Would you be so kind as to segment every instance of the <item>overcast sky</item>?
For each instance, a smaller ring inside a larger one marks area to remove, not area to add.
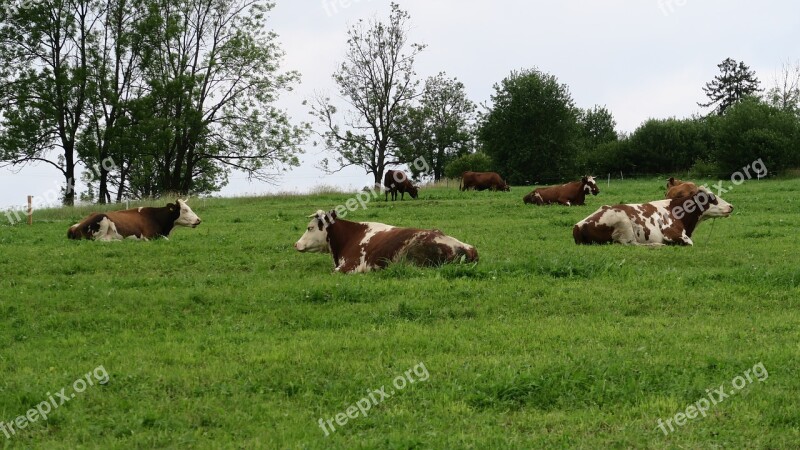
[[[702,111],[695,103],[705,100],[701,87],[718,73],[716,65],[728,57],[744,62],[755,70],[764,87],[771,87],[782,62],[800,60],[800,2],[786,0],[757,2],[737,0],[555,0],[549,1],[403,0],[398,3],[411,14],[410,41],[428,45],[417,60],[416,71],[421,80],[442,71],[464,83],[471,99],[477,103],[488,102],[494,85],[514,70],[535,67],[556,76],[561,83],[567,84],[578,107],[606,106],[615,117],[619,131],[631,132],[647,118],[686,117]],[[303,81],[279,103],[296,122],[313,120],[301,103],[317,92],[336,94],[331,75],[345,54],[347,29],[360,18],[388,18],[389,3],[382,0],[278,0],[269,20],[286,53],[283,68],[301,72]],[[366,187],[372,180],[362,169],[351,169],[329,176],[314,167],[325,155],[322,148],[308,144],[300,167],[288,172],[277,186],[248,181],[244,175],[232,174],[230,184],[218,194],[232,196],[273,192],[303,192],[322,184],[350,188]],[[0,209],[23,204],[27,195],[52,198],[64,178],[51,166],[41,165],[15,173],[0,168]]]

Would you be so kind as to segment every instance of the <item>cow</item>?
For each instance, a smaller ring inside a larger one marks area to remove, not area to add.
[[[667,181],[665,197],[669,199],[688,197],[696,194],[699,189],[695,183],[682,181],[671,176]]]
[[[196,215],[184,200],[178,199],[175,204],[169,203],[163,207],[141,207],[132,209],[102,213],[93,213],[80,222],[69,228],[67,233],[68,239],[92,239],[102,241],[112,241],[127,238],[141,239],[146,240],[157,237],[167,238],[174,226],[185,226],[195,228],[201,223],[201,219]]]
[[[496,172],[478,172],[466,171],[462,173],[459,189],[465,191],[471,188],[480,191],[488,189],[499,191],[510,191],[510,188]]]
[[[705,187],[701,187],[696,194],[680,198],[655,201],[649,203],[608,206],[603,206],[591,215],[576,224],[573,229],[573,237],[576,244],[596,244],[613,243],[656,246],[665,245],[694,245],[691,237],[698,223],[709,218],[727,217],[733,212],[733,206],[714,194]]]
[[[335,210],[327,212],[320,210],[313,214],[305,232],[294,245],[295,249],[301,252],[332,253],[335,272],[350,273],[365,273],[373,270],[385,268],[388,264],[402,260],[421,266],[435,266],[450,262],[472,262],[478,260],[478,254],[475,248],[437,230],[396,227],[380,223],[368,222],[353,222],[339,219]]]
[[[418,188],[414,186],[403,171],[388,170],[384,176],[385,200],[388,201],[388,196],[391,192],[393,202],[394,200],[395,202],[398,192],[401,194],[401,200],[404,200],[404,193],[408,192],[413,200],[418,197]]]
[[[568,206],[585,204],[585,198],[587,194],[598,195],[600,191],[593,176],[584,176],[581,180],[568,183],[558,186],[538,188],[534,190],[523,198],[525,204],[547,205],[557,203]]]

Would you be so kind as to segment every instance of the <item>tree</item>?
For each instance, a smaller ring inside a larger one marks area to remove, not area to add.
[[[143,141],[131,142],[123,138],[131,126],[129,107],[132,101],[142,94],[142,88],[136,85],[141,82],[141,50],[143,37],[140,31],[147,14],[147,6],[140,0],[107,0],[101,7],[98,19],[101,24],[98,46],[90,55],[91,60],[89,73],[91,90],[88,103],[89,109],[87,129],[82,137],[79,152],[83,161],[93,170],[93,178],[87,183],[90,189],[95,180],[98,185],[97,200],[101,203],[111,202],[110,184],[117,186],[116,201],[121,202],[131,165],[137,155],[131,154],[130,150],[139,149]],[[117,175],[115,179],[110,179],[113,172]]]
[[[403,162],[392,138],[398,134],[400,116],[411,100],[415,98],[418,82],[414,80],[414,58],[424,49],[423,45],[408,43],[408,22],[411,16],[392,2],[390,17],[386,23],[373,20],[366,22],[361,20],[348,31],[348,48],[345,59],[333,76],[342,98],[352,110],[347,112],[342,126],[334,119],[338,111],[328,98],[318,97],[311,110],[326,130],[321,133],[327,150],[335,154],[335,162],[339,167],[331,170],[326,159],[322,167],[328,171],[337,171],[349,166],[358,166],[364,168],[367,174],[373,174],[375,184],[380,184],[385,167]]]
[[[54,167],[64,176],[63,205],[73,205],[75,198],[74,188],[78,158],[76,146],[79,134],[86,120],[89,85],[89,65],[91,48],[96,44],[95,27],[97,23],[90,0],[55,0],[43,2],[22,2],[18,8],[0,8],[0,100],[2,107],[0,142],[0,162],[14,166],[41,162]]]
[[[295,72],[281,73],[279,64],[283,54],[273,32],[267,32],[266,18],[274,3],[262,0],[160,0],[149,3],[149,15],[145,23],[142,62],[146,90],[133,119],[139,129],[156,131],[156,136],[143,147],[151,164],[131,168],[149,172],[132,177],[147,179],[151,170],[157,169],[157,191],[182,193],[214,191],[225,184],[230,170],[237,169],[256,179],[273,183],[276,169],[298,165],[299,145],[305,136],[305,129],[290,124],[287,115],[272,104],[280,93],[290,89],[300,76]]]
[[[782,66],[780,74],[776,76],[773,87],[766,93],[766,101],[773,106],[796,114],[800,114],[800,60],[792,64],[787,61]]]
[[[588,173],[595,169],[588,162],[599,146],[608,143],[618,141],[618,136],[615,130],[616,123],[610,111],[606,108],[595,105],[593,108],[580,111],[578,121],[581,131],[581,147],[578,157],[578,166],[583,172]]]
[[[456,80],[446,78],[444,73],[428,78],[418,106],[410,106],[399,119],[398,134],[394,137],[400,155],[406,163],[422,157],[426,162],[427,173],[421,173],[418,165],[408,166],[415,177],[422,175],[432,175],[436,182],[444,175],[445,166],[454,158],[468,153],[473,141],[472,123],[474,118],[475,105],[467,97],[463,83]]]
[[[578,122],[578,111],[573,102],[567,86],[559,83],[554,76],[533,69],[512,73],[499,84],[494,85],[495,94],[491,97],[493,108],[483,115],[478,132],[478,139],[484,150],[494,161],[496,169],[513,184],[525,184],[536,181],[547,182],[558,180],[575,175],[575,164],[580,134]]]
[[[744,98],[748,96],[754,95],[761,91],[760,87],[760,83],[755,74],[749,67],[742,62],[737,62],[729,57],[717,66],[721,73],[714,78],[711,82],[706,83],[703,89],[709,99],[709,103],[697,103],[702,107],[713,107],[715,112],[719,115],[724,114],[726,110]]]
[[[730,173],[736,172],[759,158],[772,174],[783,169],[793,167],[800,163],[800,155],[797,151],[800,140],[800,124],[793,113],[767,104],[751,96],[731,108],[726,115],[717,119],[714,124],[715,148],[715,159],[721,169]]]

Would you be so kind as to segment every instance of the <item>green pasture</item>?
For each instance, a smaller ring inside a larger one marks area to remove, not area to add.
[[[189,203],[204,222],[196,229],[176,229],[169,240],[106,243],[66,240],[66,229],[95,207],[36,211],[34,226],[0,224],[0,421],[9,424],[63,388],[74,393],[74,382],[101,365],[109,375],[108,383],[94,385],[7,437],[0,430],[0,447],[55,449],[96,448],[310,449],[399,448],[800,448],[800,196],[800,179],[748,181],[721,196],[736,207],[731,218],[701,223],[693,237],[695,247],[575,246],[570,227],[604,204],[643,202],[663,198],[663,179],[601,182],[601,193],[582,207],[535,207],[521,202],[529,187],[512,187],[512,192],[465,192],[443,187],[420,190],[420,199],[385,203],[382,196],[346,218],[440,230],[478,248],[478,264],[423,268],[401,265],[363,275],[334,274],[331,255],[298,253],[292,247],[316,209],[330,209],[352,197],[348,193],[225,199],[192,199]],[[665,436],[657,421],[672,419],[722,385],[730,392],[733,381],[761,363],[769,376],[755,380]],[[326,436],[317,420],[334,418],[383,385],[394,394]],[[429,378],[394,390],[393,380],[422,362]]]

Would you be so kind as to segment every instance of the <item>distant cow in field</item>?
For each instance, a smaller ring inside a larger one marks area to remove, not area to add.
[[[163,207],[142,207],[126,210],[102,213],[93,213],[83,220],[68,229],[67,236],[71,239],[91,239],[103,241],[121,240],[125,238],[148,239],[159,237],[168,237],[174,226],[185,226],[194,228],[201,223],[201,219],[195,214],[184,200],[177,199],[176,203],[169,203]]]
[[[709,218],[728,217],[732,212],[734,207],[705,188],[701,187],[694,195],[680,198],[655,201],[649,203],[608,206],[604,206],[574,226],[573,237],[576,244],[595,244],[614,243],[638,245],[693,245],[691,237],[698,223]]]
[[[470,262],[478,260],[478,254],[475,248],[437,230],[430,230],[396,227],[380,223],[368,222],[352,222],[337,218],[335,210],[328,213],[320,210],[313,214],[304,235],[293,245],[299,252],[331,253],[334,261],[335,271],[344,273],[365,272],[386,267],[390,263],[405,260],[416,265],[429,266],[458,261]]]
[[[572,182],[558,186],[538,188],[527,195],[523,198],[525,204],[547,205],[557,203],[568,206],[585,204],[585,198],[587,194],[598,195],[599,189],[593,176],[584,176],[581,180]]]
[[[686,182],[670,177],[667,181],[665,198],[673,199],[692,196],[697,193],[699,189],[695,183],[691,182]]]
[[[388,201],[388,196],[391,192],[392,200],[395,202],[398,192],[401,194],[401,200],[404,200],[404,193],[408,192],[413,200],[418,197],[418,188],[414,186],[403,171],[387,170],[384,177],[384,186],[386,190],[385,195],[385,200]]]
[[[480,191],[488,189],[499,191],[510,191],[510,187],[505,182],[496,172],[475,172],[467,171],[462,173],[461,182],[459,187],[461,191],[465,191],[469,189],[474,189]]]

